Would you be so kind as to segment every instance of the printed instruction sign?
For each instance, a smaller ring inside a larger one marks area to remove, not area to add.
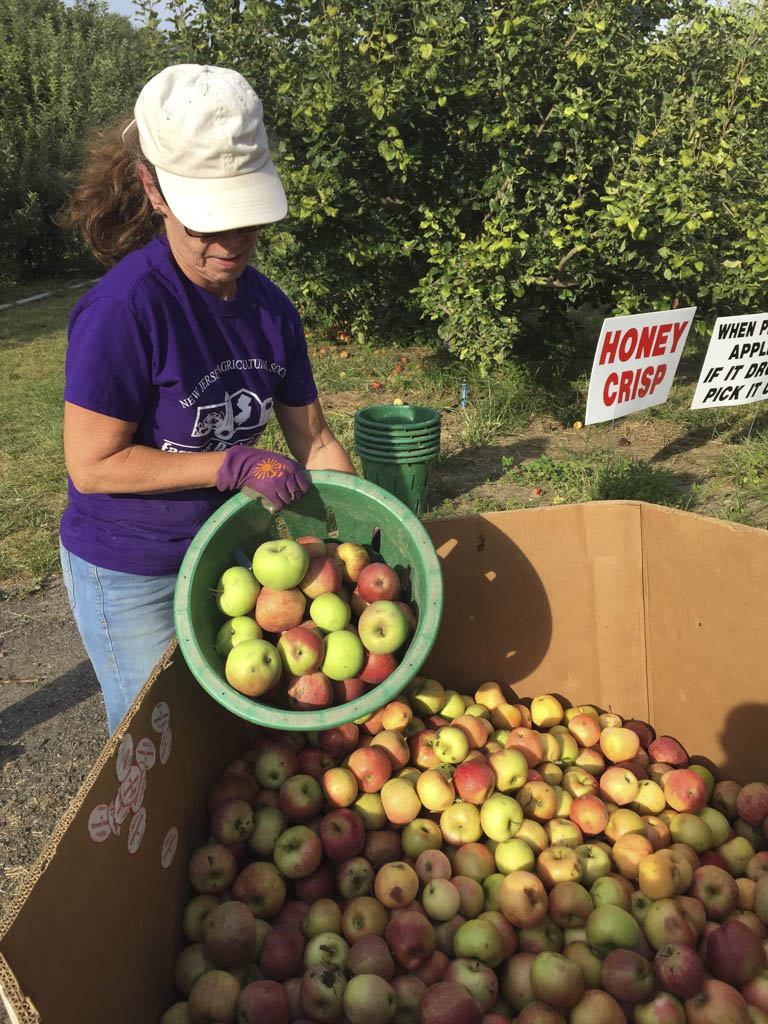
[[[586,424],[611,420],[666,402],[697,307],[687,308],[608,318],[603,323],[591,374],[585,419]]]
[[[695,409],[744,404],[768,398],[768,312],[748,315],[737,315],[718,318],[715,323],[691,407]]]

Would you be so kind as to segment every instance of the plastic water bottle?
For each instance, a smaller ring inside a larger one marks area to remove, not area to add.
[[[461,383],[461,399],[460,403],[462,408],[465,408],[467,404],[467,380],[463,379]]]

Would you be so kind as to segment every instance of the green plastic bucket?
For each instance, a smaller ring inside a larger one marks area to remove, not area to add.
[[[214,700],[244,720],[272,728],[304,731],[326,729],[365,717],[396,697],[415,676],[434,644],[442,613],[443,589],[440,561],[428,534],[415,514],[388,491],[367,480],[333,471],[311,471],[311,485],[305,496],[272,516],[261,503],[240,494],[229,499],[199,530],[183,560],[175,589],[174,614],[179,648],[193,676]],[[288,711],[249,698],[230,687],[224,676],[224,660],[215,649],[216,632],[224,621],[212,593],[223,570],[251,558],[256,547],[264,541],[287,535],[295,538],[310,535],[354,541],[370,548],[375,530],[379,529],[379,557],[398,571],[418,621],[408,649],[394,672],[386,680],[355,701],[316,711]]]
[[[431,466],[435,459],[434,455],[421,458],[409,457],[400,460],[390,457],[385,461],[361,455],[362,470],[365,479],[383,488],[402,502],[417,516],[423,512],[425,504]]]
[[[387,433],[410,432],[426,429],[431,429],[440,424],[440,413],[430,408],[411,405],[377,405],[358,410],[355,415],[355,424]]]
[[[418,462],[435,459],[441,450],[439,444],[423,448],[399,451],[387,450],[359,444],[355,445],[355,451],[362,459],[367,458],[382,462],[402,463],[407,462]]]
[[[366,429],[356,428],[354,434],[356,442],[363,442],[371,445],[398,448],[405,448],[439,443],[441,434],[439,430],[411,435],[401,435],[391,436],[370,431]]]

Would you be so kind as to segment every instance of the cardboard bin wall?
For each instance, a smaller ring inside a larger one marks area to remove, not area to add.
[[[759,617],[768,576],[768,533],[642,503],[612,502],[492,514],[426,524],[444,565],[445,611],[437,642],[422,672],[466,693],[490,678],[509,685],[522,700],[545,692],[650,721],[659,732],[674,735],[696,756],[720,766],[722,777],[768,780],[768,760],[765,755],[768,634]],[[31,872],[28,883],[0,924],[0,987],[13,1022],[152,1024],[176,998],[171,973],[181,943],[180,916],[188,897],[187,863],[190,853],[207,838],[206,791],[225,766],[250,746],[252,728],[213,702],[192,677],[177,651],[170,649],[110,741]]]

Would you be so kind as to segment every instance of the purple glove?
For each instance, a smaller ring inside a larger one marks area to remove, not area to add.
[[[309,483],[304,468],[298,463],[272,451],[244,446],[234,446],[227,451],[226,456],[217,474],[216,487],[221,491],[241,489],[253,497],[261,498],[268,510],[276,511],[298,498],[307,490]]]

